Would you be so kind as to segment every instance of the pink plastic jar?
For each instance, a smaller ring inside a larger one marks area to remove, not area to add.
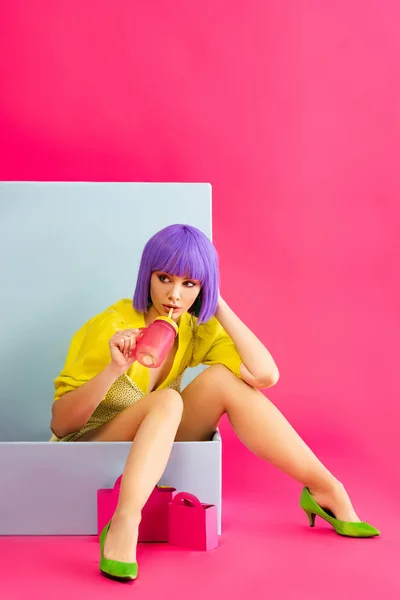
[[[144,366],[150,368],[156,368],[160,366],[167,356],[173,345],[178,332],[178,328],[175,322],[168,317],[156,317],[154,322],[146,328],[143,328],[141,337],[139,339],[135,351],[135,358]]]

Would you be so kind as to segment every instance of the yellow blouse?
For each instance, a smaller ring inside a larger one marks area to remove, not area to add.
[[[144,314],[134,310],[131,299],[122,299],[91,319],[74,334],[67,355],[63,369],[54,382],[55,388],[55,400],[59,399],[62,395],[79,387],[94,377],[110,362],[111,358],[108,342],[117,331],[123,329],[145,327]],[[196,317],[191,317],[190,313],[185,313],[180,317],[178,340],[178,349],[170,372],[166,378],[156,389],[163,389],[180,376],[189,367],[194,367],[200,364],[210,365],[223,364],[239,377],[241,377],[240,370],[241,358],[232,340],[221,326],[217,319],[213,318],[206,323],[198,325]],[[149,369],[135,361],[126,373],[144,394],[148,393],[149,383]]]

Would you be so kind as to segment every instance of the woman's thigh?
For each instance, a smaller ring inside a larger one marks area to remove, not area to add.
[[[215,431],[222,416],[227,411],[230,399],[237,395],[238,385],[243,384],[230,370],[221,365],[215,365],[208,368],[196,377],[182,392],[183,404],[183,413],[180,425],[178,429],[175,441],[206,441],[210,440]]]
[[[85,441],[132,441],[144,418],[152,408],[161,403],[168,409],[173,410],[179,410],[182,404],[181,396],[175,390],[169,389],[165,389],[152,392],[144,396],[128,407],[104,424],[84,434],[74,441]]]

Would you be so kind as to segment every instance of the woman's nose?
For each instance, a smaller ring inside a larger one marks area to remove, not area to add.
[[[169,298],[173,301],[175,302],[179,300],[180,294],[179,288],[177,287],[173,287],[170,291]]]

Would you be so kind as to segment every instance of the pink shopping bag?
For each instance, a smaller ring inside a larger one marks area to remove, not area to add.
[[[185,492],[181,492],[175,495],[169,506],[169,543],[173,545],[196,550],[210,550],[218,546],[217,511],[217,507],[213,505],[201,503],[197,497],[192,494]]]
[[[169,505],[176,493],[176,488],[165,486],[156,486],[151,494],[142,510],[142,518],[139,528],[138,542],[168,542],[168,521],[169,515],[168,511]],[[111,520],[117,505],[119,494],[122,475],[116,481],[112,489],[98,489],[97,494],[98,537],[101,533],[106,524]]]

